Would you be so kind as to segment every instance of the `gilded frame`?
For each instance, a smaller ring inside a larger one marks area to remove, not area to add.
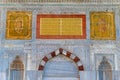
[[[114,16],[114,12],[91,12],[90,15],[90,38],[93,40],[115,40],[116,38],[116,34],[115,23]]]
[[[6,28],[6,39],[10,39],[17,40],[18,39],[23,40],[27,40],[31,39],[32,33],[32,28],[31,30],[32,26],[32,13],[28,11],[29,12],[25,11],[8,11],[7,13]]]

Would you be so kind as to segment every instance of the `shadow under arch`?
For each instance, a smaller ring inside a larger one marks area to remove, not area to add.
[[[59,55],[60,54],[62,54],[68,58],[72,60],[73,60],[73,63],[74,61],[77,66],[79,72],[80,71],[84,71],[84,68],[82,63],[79,57],[78,57],[70,52],[65,50],[61,48],[59,48],[59,49],[54,51],[49,54],[44,56],[41,61],[38,69],[39,71],[43,71],[45,67],[45,64],[51,59]]]

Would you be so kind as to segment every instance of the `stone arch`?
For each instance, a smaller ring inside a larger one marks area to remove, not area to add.
[[[78,57],[70,52],[65,50],[61,48],[59,48],[59,49],[54,51],[47,55],[46,55],[43,57],[41,62],[40,63],[38,70],[42,71],[43,69],[44,71],[45,64],[51,59],[59,55],[60,54],[62,54],[67,57],[74,61],[77,66],[79,72],[80,71],[84,71],[84,68],[82,63],[79,57]]]

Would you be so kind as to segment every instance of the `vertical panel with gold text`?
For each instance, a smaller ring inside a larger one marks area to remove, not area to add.
[[[31,12],[21,11],[8,11],[7,14],[7,20],[6,24],[7,22],[6,31],[6,39],[13,39],[13,40],[17,39],[26,40],[31,39],[32,32],[31,34],[32,30],[31,32],[32,28],[31,30],[32,22],[32,13]]]
[[[115,40],[116,38],[116,31],[115,27],[114,14],[113,12],[91,12],[90,15],[90,21],[91,21],[90,26],[91,32],[90,30],[91,35],[90,33],[91,36],[91,39],[96,40]]]

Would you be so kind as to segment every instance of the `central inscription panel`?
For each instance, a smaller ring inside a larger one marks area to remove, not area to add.
[[[37,15],[37,39],[85,39],[86,37],[86,31],[85,33],[86,28],[86,24],[85,20],[86,22],[85,17],[86,19],[85,15],[77,15],[79,14],[71,15],[62,15],[46,14],[39,14],[41,15]]]

